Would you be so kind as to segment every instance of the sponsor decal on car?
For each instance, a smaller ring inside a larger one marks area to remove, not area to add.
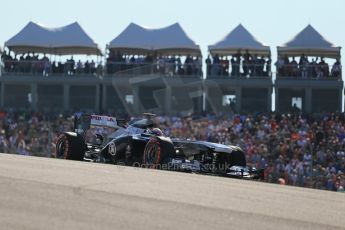
[[[116,154],[116,146],[114,142],[111,142],[108,147],[108,152],[110,155],[115,156]]]

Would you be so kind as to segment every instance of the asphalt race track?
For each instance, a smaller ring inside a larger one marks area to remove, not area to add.
[[[225,178],[119,166],[14,155],[0,154],[0,229],[28,230],[67,229],[181,229],[191,230],[196,229],[263,229],[267,230],[300,229],[345,229],[345,194],[269,184]]]

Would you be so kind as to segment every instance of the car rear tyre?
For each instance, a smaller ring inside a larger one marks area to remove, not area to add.
[[[85,147],[85,143],[84,139],[81,135],[74,133],[71,134],[65,133],[58,137],[58,139],[56,143],[56,158],[82,161],[84,157]]]

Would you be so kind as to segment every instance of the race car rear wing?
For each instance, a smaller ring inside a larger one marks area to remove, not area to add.
[[[94,115],[84,114],[80,113],[76,113],[74,117],[74,129],[76,133],[82,134],[92,126],[99,126],[113,128],[118,128],[122,126],[123,124],[122,119],[119,123],[115,117],[106,116]]]
[[[117,123],[117,121],[115,117],[103,116],[95,115],[91,115],[90,125],[96,126],[100,126],[113,128],[117,128],[119,127]]]

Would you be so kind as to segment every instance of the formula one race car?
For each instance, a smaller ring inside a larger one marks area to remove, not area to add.
[[[208,174],[242,178],[255,179],[262,178],[263,170],[259,170],[247,167],[245,155],[242,149],[236,146],[228,146],[220,144],[202,141],[193,141],[176,139],[172,139],[164,136],[161,130],[155,127],[151,114],[145,114],[146,118],[132,120],[127,124],[113,117],[81,114],[76,114],[74,118],[74,132],[65,132],[58,139],[56,145],[56,158],[75,160],[81,160],[104,163],[170,170]]]

